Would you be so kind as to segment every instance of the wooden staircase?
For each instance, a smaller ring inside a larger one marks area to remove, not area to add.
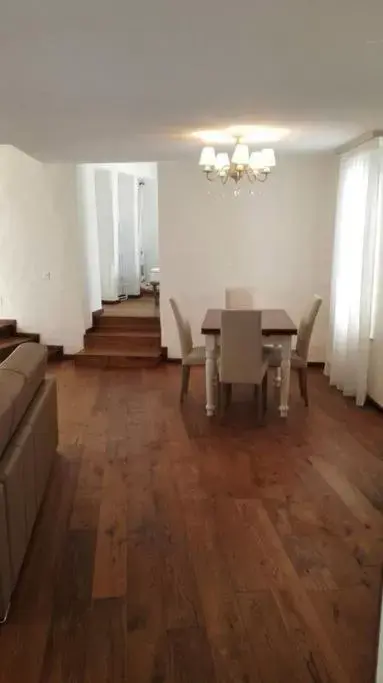
[[[87,332],[84,338],[85,349],[76,355],[74,359],[77,366],[89,366],[105,368],[151,368],[157,366],[161,360],[161,338],[159,317],[137,316],[101,315],[94,318],[94,327]]]

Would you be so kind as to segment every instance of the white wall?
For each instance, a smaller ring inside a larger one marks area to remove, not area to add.
[[[41,164],[13,147],[0,147],[0,318],[15,318],[22,330],[40,333],[43,342],[50,344],[63,344],[67,353],[77,352],[83,345],[85,293],[81,240],[81,232],[78,227],[76,169],[75,165],[55,164]]]
[[[101,288],[98,238],[94,173],[91,167],[87,165],[78,166],[77,172],[79,217],[79,222],[82,227],[84,262],[85,292],[85,311],[84,309],[85,323],[87,328],[92,325],[92,312],[99,310],[101,307]]]
[[[195,343],[203,343],[200,333],[202,319],[207,307],[222,307],[224,303],[224,289],[228,286],[247,286],[256,288],[259,307],[285,308],[296,323],[313,295],[317,293],[324,297],[324,303],[315,328],[311,350],[311,360],[324,361],[327,336],[334,221],[337,180],[337,158],[332,155],[288,155],[278,158],[277,168],[266,183],[254,186],[254,197],[244,191],[237,198],[225,188],[226,196],[222,199],[219,188],[209,184],[195,163],[160,163],[158,169],[160,262],[161,266],[161,317],[163,344],[168,347],[170,357],[180,356],[176,328],[168,302],[169,296],[174,296],[192,325]]]

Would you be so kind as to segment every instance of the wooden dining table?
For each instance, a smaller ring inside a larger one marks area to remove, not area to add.
[[[281,363],[280,370],[277,374],[276,383],[280,388],[280,402],[279,409],[281,417],[287,418],[289,408],[290,376],[292,337],[297,334],[297,327],[284,309],[263,309],[261,321],[264,343],[279,346],[281,351]],[[222,309],[208,309],[203,321],[201,331],[205,337],[206,357],[205,369],[206,377],[206,411],[208,416],[213,416],[216,410],[215,399],[215,383],[219,342],[221,331],[221,319]]]

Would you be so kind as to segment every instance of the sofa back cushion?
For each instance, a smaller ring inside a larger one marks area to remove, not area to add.
[[[13,435],[33,398],[44,379],[47,361],[47,348],[37,343],[26,343],[19,346],[0,366],[0,459],[7,444]]]

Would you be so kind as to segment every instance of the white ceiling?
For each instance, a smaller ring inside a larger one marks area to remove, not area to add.
[[[42,159],[80,161],[173,159],[190,154],[197,156],[200,144],[183,137],[192,130],[241,123],[272,123],[291,127],[292,133],[275,148],[300,150],[331,149],[372,128],[383,128],[383,1],[377,0],[237,0],[231,3],[217,0],[94,0],[0,0],[0,143],[13,144]]]

